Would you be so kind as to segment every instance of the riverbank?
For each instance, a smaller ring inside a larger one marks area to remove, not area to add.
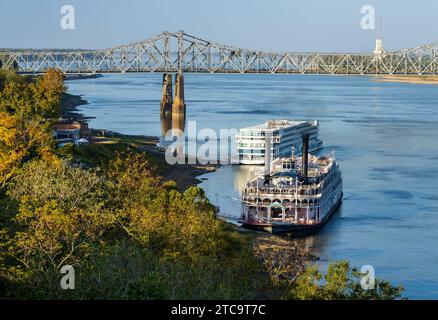
[[[61,117],[69,119],[71,119],[79,121],[85,121],[91,118],[85,116],[80,113],[77,107],[88,104],[88,102],[81,97],[83,96],[69,94],[67,93],[63,93],[61,99]]]
[[[411,75],[377,75],[373,76],[374,80],[380,82],[394,82],[401,83],[422,84],[427,84],[438,85],[438,76],[432,75],[421,75],[423,76],[417,75],[419,76]]]
[[[94,73],[90,73],[88,74],[67,74],[65,78],[66,81],[74,80],[91,79],[95,79],[103,77],[103,75],[102,74]]]
[[[147,153],[152,158],[152,162],[158,167],[159,173],[163,178],[163,181],[174,180],[178,188],[181,192],[191,186],[195,186],[202,182],[198,177],[207,173],[215,171],[218,165],[191,164],[177,165],[168,165],[165,160],[165,153],[157,147],[159,137],[136,135],[125,135],[120,133],[103,130],[92,130],[99,133],[99,136],[93,136],[93,144],[104,145],[108,146],[113,145],[112,149],[117,150],[123,149],[123,145],[137,148]],[[92,117],[87,117],[79,112],[78,107],[89,103],[79,95],[75,95],[64,93],[61,100],[61,117],[77,121],[87,122]],[[91,165],[99,159],[93,159],[91,153],[98,151],[83,146],[82,149],[91,149],[85,151],[84,158],[88,159]],[[102,150],[98,150],[104,154]]]
[[[88,104],[87,100],[83,99],[81,95],[75,95],[64,92],[61,97],[61,117],[71,119],[78,121],[85,121],[88,119],[92,119],[92,117],[87,117],[79,112],[77,107]],[[67,74],[65,77],[65,81],[69,81],[87,79],[95,79],[103,77],[101,74]]]

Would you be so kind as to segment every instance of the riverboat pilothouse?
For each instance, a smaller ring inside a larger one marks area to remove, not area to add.
[[[316,232],[320,227],[324,225],[341,204],[343,195],[342,188],[343,184],[340,170],[333,153],[322,156],[314,156],[309,154],[309,134],[305,133],[302,137],[303,150],[301,158],[296,157],[278,158],[273,161],[265,161],[265,174],[249,181],[246,185],[241,197],[242,203],[242,211],[241,222],[244,227],[274,233],[280,233],[289,232],[299,234],[307,234]],[[270,137],[266,138],[267,150],[270,150],[269,143]],[[272,158],[268,151],[266,155],[268,159]]]

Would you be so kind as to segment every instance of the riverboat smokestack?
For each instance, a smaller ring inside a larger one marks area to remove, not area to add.
[[[160,111],[162,115],[164,113],[168,113],[172,112],[173,97],[172,96],[172,75],[170,74],[164,73],[163,75],[162,90],[162,97],[160,105]]]
[[[309,140],[310,134],[308,133],[304,133],[302,136],[303,141],[302,142],[302,174],[305,185],[306,184],[308,179],[308,156],[309,144]]]
[[[265,172],[265,178],[269,177],[271,172],[271,160],[272,156],[271,147],[271,134],[270,132],[266,132],[265,135],[265,155],[264,159],[265,163],[264,174]]]

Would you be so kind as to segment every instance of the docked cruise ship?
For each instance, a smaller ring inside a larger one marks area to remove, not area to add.
[[[240,129],[239,133],[236,137],[237,150],[240,164],[246,164],[259,165],[265,163],[265,154],[266,150],[265,141],[265,137],[268,133],[271,137],[271,153],[273,158],[289,156],[302,154],[302,146],[301,135],[305,132],[310,134],[309,143],[309,151],[312,152],[322,148],[322,143],[318,138],[319,126],[318,121],[302,121],[280,120],[270,120],[265,123],[258,125]]]
[[[279,158],[271,163],[265,165],[265,175],[256,177],[247,183],[242,193],[242,213],[241,222],[244,227],[275,233],[290,232],[294,234],[307,234],[316,232],[320,227],[324,225],[341,204],[343,195],[342,188],[343,184],[340,170],[334,155],[330,154],[320,157],[309,155],[308,150],[308,135],[304,134],[303,139],[303,151],[302,158],[295,157]]]

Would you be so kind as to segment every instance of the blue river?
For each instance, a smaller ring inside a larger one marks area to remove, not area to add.
[[[215,130],[239,128],[264,122],[269,119],[320,120],[320,137],[324,142],[326,152],[334,151],[342,171],[344,182],[344,201],[342,207],[319,234],[302,240],[310,250],[321,257],[322,262],[346,259],[359,268],[364,265],[373,265],[377,277],[405,286],[405,295],[412,299],[438,299],[438,86],[375,81],[372,77],[345,76],[201,74],[187,74],[184,79],[188,121],[196,120],[197,129],[210,128]],[[91,118],[90,125],[94,128],[103,128],[126,134],[161,135],[159,104],[161,97],[162,74],[115,74],[96,79],[87,79],[67,82],[70,93],[82,95],[90,104],[79,107],[82,113]],[[216,172],[205,175],[201,185],[213,203],[218,204],[224,212],[236,216],[240,215],[239,190],[254,171],[249,166],[223,165]]]

